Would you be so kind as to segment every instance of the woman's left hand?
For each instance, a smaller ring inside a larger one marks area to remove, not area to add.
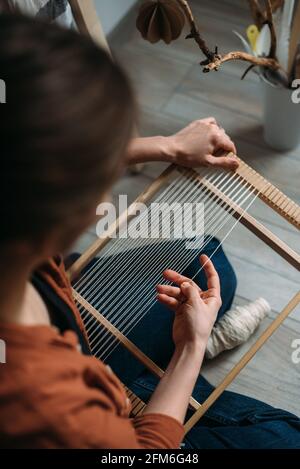
[[[158,293],[157,298],[160,302],[171,309],[175,312],[175,318],[173,328],[173,339],[176,347],[181,348],[189,344],[198,344],[202,350],[205,348],[213,326],[222,303],[220,291],[220,283],[218,274],[212,262],[206,255],[202,255],[200,261],[205,273],[207,280],[207,291],[202,291],[198,285],[190,279],[172,270],[168,270],[164,272],[164,278],[174,284],[172,285],[157,285],[157,291]]]
[[[240,165],[234,155],[237,153],[234,143],[226,133],[224,129],[219,126],[215,118],[210,117],[205,119],[195,121],[171,137],[166,137],[170,161],[183,166],[189,167],[208,166],[221,167],[225,169],[234,170]],[[233,155],[227,156],[223,156],[227,153],[233,153]],[[218,154],[224,154],[221,156],[215,156]]]

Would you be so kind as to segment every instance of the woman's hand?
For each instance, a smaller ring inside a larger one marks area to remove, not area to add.
[[[212,263],[207,256],[201,256],[200,260],[207,277],[208,290],[204,292],[191,280],[171,270],[164,271],[164,275],[166,279],[178,285],[177,286],[161,285],[157,287],[159,301],[168,306],[175,312],[175,319],[173,327],[173,337],[175,344],[175,351],[167,369],[148,404],[144,414],[163,414],[174,418],[183,424],[191,394],[200,372],[208,339],[215,321],[217,313],[221,305],[219,277]]]
[[[160,285],[157,288],[159,301],[172,309],[175,313],[175,318],[173,328],[173,338],[176,348],[182,348],[188,345],[206,347],[207,342],[221,305],[220,286],[219,278],[213,264],[207,256],[203,255],[200,260],[205,272],[207,279],[208,291],[203,291],[191,280],[171,270],[164,271],[164,278],[174,283],[178,286]]]
[[[143,163],[151,161],[165,161],[187,167],[209,166],[220,167],[230,170],[235,170],[239,165],[237,158],[235,157],[236,151],[236,147],[224,130],[218,125],[216,120],[212,117],[193,122],[183,129],[174,135],[167,137],[160,136],[143,138],[136,138],[132,139],[128,148],[126,161],[128,165]]]
[[[180,165],[188,167],[209,166],[220,167],[232,170],[236,169],[240,165],[234,155],[228,156],[224,156],[227,153],[237,154],[236,148],[230,137],[226,134],[225,130],[220,127],[215,119],[212,117],[193,122],[183,129],[174,135],[166,138],[167,142],[169,161],[173,162]],[[215,156],[219,154],[224,154],[221,156]]]

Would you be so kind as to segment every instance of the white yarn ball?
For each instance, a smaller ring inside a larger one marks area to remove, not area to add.
[[[211,359],[215,357],[225,350],[230,350],[247,341],[267,315],[272,310],[269,304],[264,298],[260,298],[254,302],[244,306],[238,306],[235,310],[231,310],[226,313],[214,327],[208,342],[205,357]]]

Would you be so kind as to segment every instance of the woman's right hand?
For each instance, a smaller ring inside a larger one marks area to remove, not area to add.
[[[172,282],[178,286],[162,285],[158,285],[157,289],[158,293],[158,300],[170,308],[175,312],[175,318],[173,328],[173,338],[176,348],[181,348],[190,345],[200,347],[206,347],[211,331],[216,320],[217,314],[221,306],[220,286],[219,277],[210,259],[206,255],[200,256],[200,261],[206,274],[208,289],[203,291],[191,280],[172,270],[168,270],[164,272],[165,279]]]

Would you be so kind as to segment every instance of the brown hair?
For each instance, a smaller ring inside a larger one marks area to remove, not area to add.
[[[11,12],[13,11],[13,7],[10,5],[9,0],[0,0],[0,12]]]
[[[132,89],[124,72],[108,55],[90,40],[74,32],[18,15],[4,14],[0,16],[0,78],[6,82],[6,105],[1,107],[0,145],[1,163],[0,195],[1,201],[1,218],[0,241],[29,238],[35,239],[46,235],[47,231],[66,223],[67,218],[79,215],[92,207],[112,183],[119,171],[133,127],[135,111]]]

